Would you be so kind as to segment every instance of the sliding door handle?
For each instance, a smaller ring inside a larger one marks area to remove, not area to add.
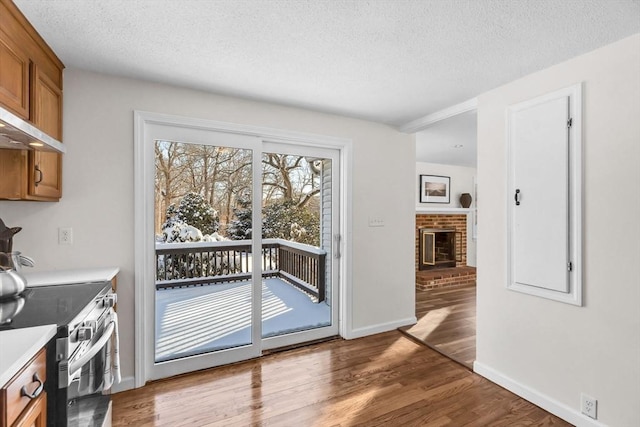
[[[516,206],[518,206],[520,205],[521,195],[520,189],[516,189],[514,198]]]
[[[335,246],[334,253],[334,258],[339,259],[341,256],[340,248],[341,244],[341,238],[340,234],[335,234],[334,237]]]

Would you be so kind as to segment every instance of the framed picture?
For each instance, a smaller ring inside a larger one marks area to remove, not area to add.
[[[431,175],[420,175],[420,192],[419,197],[420,203],[450,203],[450,177]]]

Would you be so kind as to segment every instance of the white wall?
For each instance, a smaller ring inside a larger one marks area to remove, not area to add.
[[[23,226],[23,231],[14,238],[14,248],[34,257],[40,271],[83,267],[118,266],[122,269],[118,284],[123,374],[127,378],[134,374],[134,274],[133,109],[350,138],[353,142],[353,203],[351,240],[353,244],[352,269],[353,304],[351,308],[353,335],[362,335],[408,323],[414,318],[414,200],[406,190],[414,185],[415,145],[413,138],[384,125],[332,115],[221,96],[141,81],[119,78],[77,70],[66,70],[64,88],[64,141],[68,148],[64,161],[64,194],[60,203],[0,202],[0,215],[9,226]],[[56,229],[61,226],[73,227],[74,242],[73,246],[58,246]],[[386,227],[369,228],[367,219],[372,213],[385,219]]]
[[[416,208],[437,208],[441,207],[456,208],[462,208],[459,200],[461,193],[470,193],[473,197],[473,180],[477,173],[477,168],[422,162],[416,162],[415,197]],[[420,185],[420,175],[434,175],[447,176],[451,178],[450,185],[450,203],[420,203],[419,199]],[[475,200],[473,200],[471,207],[475,207]]]
[[[422,162],[416,162],[415,194],[416,202],[416,209],[461,208],[459,198],[462,193],[468,193],[474,196],[473,186],[475,177],[477,173],[477,168]],[[420,175],[433,175],[448,176],[451,178],[450,185],[450,203],[446,204],[440,203],[419,203],[420,181]],[[472,266],[476,266],[476,241],[473,237],[472,228],[473,215],[468,214],[467,227],[467,265]],[[473,199],[470,208],[475,208],[477,202]]]
[[[598,400],[598,420],[609,426],[640,426],[640,257],[640,66],[640,33],[486,93],[478,97],[478,180],[482,210],[479,226],[478,259],[477,368],[492,374],[495,379],[521,387],[549,407],[554,404],[573,424],[588,425],[588,419],[580,415],[580,393],[584,392]],[[578,307],[506,290],[506,207],[509,196],[506,192],[506,134],[505,111],[508,106],[579,82],[584,82],[583,112],[584,180],[584,307]]]

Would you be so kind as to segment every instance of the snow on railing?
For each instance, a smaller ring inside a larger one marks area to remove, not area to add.
[[[156,289],[160,289],[250,280],[252,269],[252,240],[247,240],[229,241],[170,243],[156,242]],[[312,246],[282,239],[263,239],[261,255],[262,277],[277,276],[313,296],[319,302],[325,299],[325,273],[326,251]]]

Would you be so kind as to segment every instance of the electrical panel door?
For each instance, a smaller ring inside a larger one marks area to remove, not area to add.
[[[561,97],[524,108],[512,114],[510,122],[511,178],[511,207],[512,211],[511,238],[512,281],[517,284],[542,288],[565,293],[569,291],[569,132],[569,97]]]

